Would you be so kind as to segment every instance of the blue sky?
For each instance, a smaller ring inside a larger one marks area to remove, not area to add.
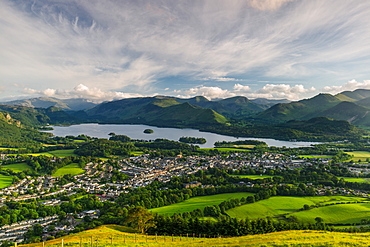
[[[260,98],[300,100],[322,92],[334,93],[361,88],[370,89],[370,1],[352,0],[222,0],[177,0],[148,1],[98,0],[0,0],[0,99],[5,100],[43,96],[62,98],[81,97],[99,101],[138,96],[167,95],[186,97],[201,95],[214,99],[241,95],[252,98]]]

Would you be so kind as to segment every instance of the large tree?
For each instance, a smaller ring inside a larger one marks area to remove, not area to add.
[[[125,222],[127,224],[139,231],[139,232],[144,233],[150,228],[155,226],[154,217],[152,213],[150,212],[145,208],[140,206],[135,206],[137,207],[133,207],[128,210],[128,216]]]

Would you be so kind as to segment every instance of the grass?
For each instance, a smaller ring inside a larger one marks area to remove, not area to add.
[[[8,176],[0,174],[0,189],[7,187],[12,184],[13,180],[14,179],[10,176]]]
[[[72,163],[70,164],[65,166],[57,170],[53,175],[54,176],[62,176],[68,174],[74,175],[78,175],[83,173],[86,171],[82,169],[81,169],[77,163]]]
[[[251,151],[247,149],[231,148],[202,148],[200,149],[209,150],[214,150],[216,149],[221,152],[246,152]]]
[[[325,223],[341,224],[356,223],[360,223],[362,219],[367,219],[369,215],[370,209],[370,203],[357,203],[353,204],[341,204],[323,207],[316,208],[309,210],[299,212],[292,214],[297,217],[300,221],[308,223],[314,223],[316,217],[321,217]]]
[[[369,241],[370,233],[359,233],[353,234],[349,233],[318,231],[310,231],[306,230],[277,232],[266,234],[242,236],[243,237],[221,238],[195,238],[189,233],[189,237],[169,236],[151,236],[126,232],[128,229],[121,226],[111,225],[104,225],[97,228],[74,234],[57,239],[44,242],[43,246],[54,247],[61,246],[62,238],[65,246],[111,246],[115,247],[122,246],[139,246],[158,247],[177,246],[181,247],[192,246],[246,246],[252,247],[253,246],[259,247],[266,246],[347,246],[356,246],[360,247],[369,245]],[[18,246],[37,247],[42,246],[41,242],[32,244]]]
[[[300,158],[317,158],[315,159],[320,158],[330,159],[334,156],[330,155],[299,155]]]
[[[364,151],[355,151],[351,152],[344,152],[346,153],[353,156],[353,157],[348,160],[352,160],[356,162],[359,160],[362,162],[364,162],[367,160],[365,159],[370,159],[370,152]]]
[[[64,149],[62,150],[56,150],[47,152],[37,153],[29,153],[26,155],[37,156],[42,156],[40,155],[51,157],[56,157],[63,158],[71,156],[76,157],[79,155],[74,154],[74,150],[76,149]]]
[[[71,156],[76,157],[79,155],[74,154],[75,149],[67,149],[63,150],[58,150],[47,152],[53,155],[54,156],[62,158],[68,157]]]
[[[14,164],[4,165],[3,164],[2,169],[9,169],[13,171],[14,172],[22,172],[28,169],[31,170],[32,170],[32,167],[23,162],[24,163],[18,163]]]
[[[257,179],[262,179],[266,178],[279,177],[279,176],[264,175],[260,176],[262,175],[230,175],[233,176],[241,178]]]
[[[134,151],[130,153],[130,155],[135,156],[137,156],[145,154],[144,152],[140,151]]]
[[[347,177],[339,177],[337,178],[342,178],[346,181],[350,182],[363,183],[368,183],[370,182],[370,178],[363,178]]]
[[[248,218],[253,219],[269,217],[277,217],[281,216],[285,214],[292,214],[303,207],[305,204],[310,205],[325,205],[333,203],[363,201],[367,198],[354,197],[336,196],[327,196],[305,197],[278,196],[277,196],[275,196],[268,199],[259,201],[252,204],[248,204],[225,211],[230,216],[236,218],[243,219]],[[308,213],[312,213],[314,209],[309,210],[304,212]],[[319,215],[311,218],[313,219]],[[330,221],[325,221],[328,223]]]
[[[217,205],[224,201],[231,199],[246,197],[254,194],[251,193],[243,192],[239,193],[227,193],[208,196],[204,196],[194,197],[179,203],[174,204],[162,207],[151,209],[150,211],[154,213],[172,215],[176,213],[181,213],[188,212],[192,211],[196,209],[202,209],[206,207],[207,206]]]

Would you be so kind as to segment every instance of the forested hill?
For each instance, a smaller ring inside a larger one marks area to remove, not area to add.
[[[10,147],[23,147],[28,146],[33,143],[37,144],[34,139],[39,139],[47,135],[36,130],[23,125],[21,122],[12,118],[9,113],[0,112],[0,142],[1,146]]]

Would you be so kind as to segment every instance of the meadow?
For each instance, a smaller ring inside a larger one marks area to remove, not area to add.
[[[225,211],[229,216],[234,218],[243,219],[247,218],[254,219],[269,217],[278,217],[287,214],[288,216],[291,214],[296,216],[306,222],[314,222],[315,217],[322,217],[316,213],[320,210],[312,209],[295,213],[295,212],[302,208],[306,204],[310,206],[313,205],[321,205],[321,206],[334,203],[366,201],[366,198],[356,197],[334,196],[325,196],[303,197],[279,196],[275,196],[268,199],[259,201],[252,204],[247,204]],[[316,208],[319,209],[329,208],[324,213],[336,215],[337,211],[336,208],[331,208],[334,206],[325,206],[325,207]],[[361,203],[359,204],[340,204],[339,207],[345,205],[351,206],[360,205],[364,205]],[[358,210],[363,210],[366,208],[358,208]],[[327,223],[334,223],[330,221],[324,221]],[[353,217],[350,213],[347,217]],[[306,213],[301,216],[299,213],[304,213]],[[353,220],[357,220],[357,215]],[[329,217],[325,218],[329,220]]]
[[[54,174],[51,175],[56,176],[62,176],[68,174],[74,175],[78,175],[83,173],[86,171],[82,169],[81,169],[79,165],[76,163],[72,163],[70,164],[58,169]]]
[[[352,156],[354,156],[347,161],[352,160],[355,162],[358,162],[360,160],[361,162],[365,162],[370,159],[370,152],[364,151],[354,151],[352,152],[344,152]]]
[[[200,149],[207,150],[217,150],[221,152],[247,152],[251,151],[247,149],[235,148],[202,148]]]
[[[334,156],[330,155],[299,155],[300,158],[313,158],[311,159],[317,158],[315,159],[321,158],[326,159],[330,159]]]
[[[275,177],[279,177],[279,176],[263,175],[231,175],[233,176],[241,178],[257,179],[271,178]]]
[[[341,204],[315,208],[305,211],[298,212],[291,214],[297,217],[299,221],[307,223],[315,223],[315,217],[321,217],[324,223],[340,224],[361,223],[361,219],[367,219],[369,215],[370,207],[370,203],[353,203],[349,204]]]
[[[199,208],[199,209],[203,209],[207,206],[217,205],[224,201],[237,198],[247,197],[254,194],[252,193],[242,192],[240,193],[228,193],[206,196],[194,197],[179,203],[152,209],[149,210],[152,212],[161,214],[172,215],[176,213],[180,213],[189,212]]]
[[[0,189],[4,188],[12,184],[13,178],[10,176],[8,176],[0,174]]]
[[[2,166],[2,169],[9,169],[13,171],[14,172],[22,172],[28,169],[28,170],[32,170],[32,167],[27,164],[23,162],[24,163],[17,163],[13,164],[5,165]]]
[[[365,233],[357,234],[333,232],[321,231],[287,231],[256,235],[250,235],[239,237],[225,238],[212,236],[212,238],[207,238],[201,236],[189,234],[188,236],[161,236],[147,235],[125,232],[129,229],[121,226],[111,225],[104,225],[97,228],[74,234],[65,237],[44,242],[17,246],[38,247],[42,246],[55,247],[60,247],[63,239],[64,246],[111,246],[115,247],[122,246],[146,246],[150,247],[175,246],[183,247],[190,246],[205,246],[209,247],[214,246],[254,246],[258,247],[267,246],[343,246],[356,246],[360,247],[369,245],[369,241],[370,233]]]
[[[57,157],[64,158],[70,156],[76,157],[79,155],[74,154],[75,149],[63,149],[65,150],[61,150],[49,151],[48,153],[52,154],[52,155]]]
[[[370,178],[364,178],[348,177],[339,177],[337,178],[342,178],[346,181],[350,182],[363,183],[368,183],[370,182]]]

